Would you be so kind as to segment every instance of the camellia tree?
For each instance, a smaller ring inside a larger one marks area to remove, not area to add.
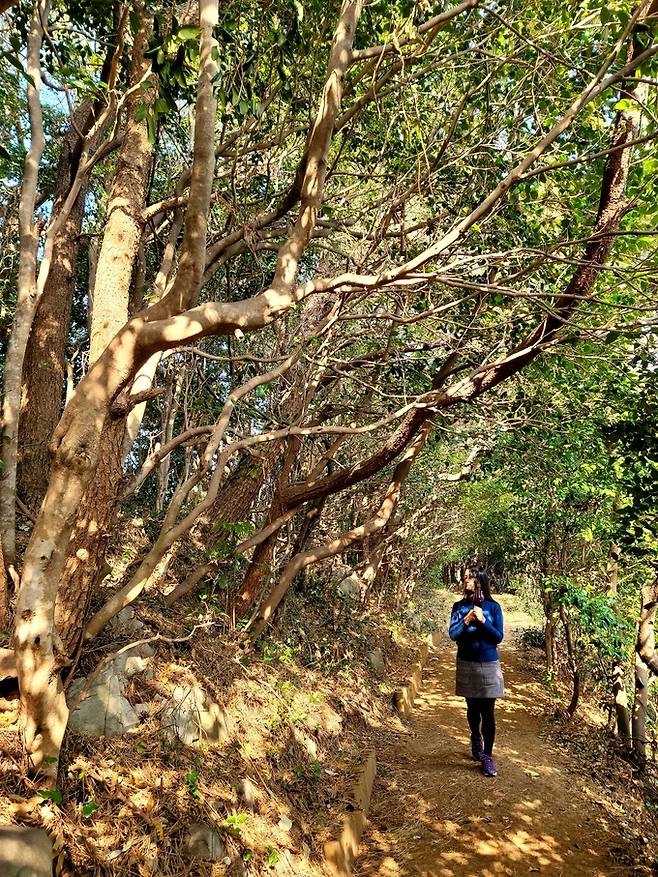
[[[182,540],[200,539],[216,521],[235,526],[263,495],[268,509],[234,551],[253,551],[237,599],[252,638],[262,633],[292,582],[310,565],[367,543],[374,549],[398,512],[401,493],[438,425],[451,428],[470,411],[514,392],[514,377],[559,343],[647,329],[654,313],[644,267],[651,250],[653,155],[654,10],[651,3],[607,9],[464,2],[442,9],[426,3],[259,3],[201,0],[197,9],[101,3],[90,6],[42,1],[8,11],[4,56],[20,67],[26,101],[20,124],[30,127],[13,227],[18,241],[12,328],[4,357],[3,458],[0,511],[5,566],[16,586],[13,633],[28,755],[33,768],[54,772],[68,715],[62,680],[80,649],[141,593]],[[117,591],[91,613],[116,512],[159,466],[155,541]],[[340,527],[313,539],[313,520],[368,483],[372,501],[331,519]],[[41,415],[39,376],[55,362],[51,391],[58,420]],[[43,120],[55,102],[65,118],[58,153]],[[15,540],[17,510],[32,525],[25,548]],[[274,555],[283,526],[295,533],[283,555]],[[471,464],[466,448],[452,475]],[[49,477],[43,478],[45,444],[50,454]],[[27,454],[18,455],[22,428]],[[14,601],[5,587],[5,612]]]

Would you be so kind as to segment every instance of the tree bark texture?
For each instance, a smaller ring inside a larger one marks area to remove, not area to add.
[[[576,651],[570,619],[567,610],[562,604],[560,607],[560,616],[564,627],[567,652],[572,678],[572,696],[569,704],[567,708],[567,714],[571,719],[574,715],[578,705],[580,696],[580,670],[578,664]]]
[[[647,736],[646,729],[647,719],[649,674],[646,666],[637,652],[635,658],[635,693],[632,717],[632,730],[633,754],[636,761],[640,766],[646,762],[646,750]]]
[[[72,657],[80,644],[95,588],[99,582],[99,572],[103,566],[116,515],[116,508],[123,481],[122,477],[124,420],[109,418],[105,424],[101,440],[101,454],[94,478],[87,487],[69,544],[66,560],[56,599],[55,623],[65,654]]]
[[[38,0],[34,6],[29,30],[26,72],[28,76],[27,97],[30,125],[30,146],[25,158],[18,216],[20,251],[17,284],[17,297],[15,313],[4,365],[4,394],[2,412],[2,456],[4,468],[0,486],[0,535],[6,564],[12,568],[15,563],[15,522],[19,419],[24,358],[31,327],[38,301],[39,289],[37,283],[37,257],[39,241],[39,227],[34,215],[39,169],[45,145],[45,139],[40,95],[41,81],[40,55],[44,29],[48,20],[51,0]]]
[[[18,495],[29,509],[37,511],[47,488],[50,461],[48,443],[62,413],[64,389],[67,375],[66,350],[86,191],[83,185],[63,226],[57,234],[48,280],[38,304],[29,339],[23,369],[23,384],[19,428]],[[81,143],[78,131],[88,131],[94,117],[93,106],[87,103],[80,106],[75,114],[76,127],[71,127],[64,139],[62,153],[57,165],[53,212],[57,211],[65,200],[77,172]]]
[[[263,541],[257,545],[234,602],[233,613],[236,620],[247,616],[262,588],[264,582],[267,578],[278,534],[277,528]],[[288,477],[296,455],[299,449],[299,442],[289,441],[284,451],[284,459],[274,485],[274,491],[268,514],[267,525],[277,520],[283,511],[280,499],[281,491]],[[276,459],[281,453],[283,449],[281,444],[277,444],[276,449],[272,449],[271,459]]]
[[[0,544],[0,630],[4,631],[8,631],[10,627],[11,616],[9,598],[9,590],[8,577],[5,565],[1,541]]]
[[[639,622],[636,649],[637,654],[646,666],[654,675],[658,675],[658,658],[655,647],[655,619],[658,608],[658,578],[650,585],[644,586],[641,590],[641,610]]]
[[[152,157],[152,147],[145,122],[136,120],[135,115],[144,97],[139,90],[129,98],[126,109],[127,121],[107,208],[103,238],[96,268],[96,278],[94,288],[89,358],[90,364],[95,362],[128,318],[131,282],[144,227],[143,212]],[[148,70],[151,62],[144,57],[151,31],[151,22],[140,3],[138,7],[141,25],[134,42],[131,75],[131,85],[139,82]]]
[[[612,690],[616,721],[617,733],[623,747],[626,752],[630,752],[632,748],[632,740],[631,723],[624,677],[624,667],[621,662],[617,662],[613,669],[613,686]]]
[[[632,719],[632,733],[633,755],[639,764],[646,762],[646,729],[648,698],[649,673],[658,674],[658,656],[655,649],[655,635],[654,630],[655,618],[658,607],[658,578],[650,585],[644,586],[641,590],[641,608],[635,652],[635,692]]]
[[[108,203],[105,229],[99,255],[94,289],[91,328],[90,365],[95,361],[128,318],[130,287],[143,230],[142,214],[152,157],[152,150],[145,122],[136,120],[135,113],[142,99],[138,91],[128,102],[126,127]],[[105,421],[101,435],[97,470],[85,493],[71,539],[56,601],[55,622],[65,653],[71,657],[80,643],[94,589],[110,537],[123,482],[123,452],[125,417],[110,417]],[[142,25],[134,41],[131,77],[132,84],[139,82],[147,71],[150,63],[144,57],[150,33],[150,21],[141,11]]]

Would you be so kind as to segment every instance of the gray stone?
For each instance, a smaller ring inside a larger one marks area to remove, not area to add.
[[[45,832],[36,828],[12,825],[0,826],[0,877],[51,877],[53,853],[51,840]]]
[[[146,658],[153,657],[156,653],[156,649],[152,644],[148,643],[143,643],[138,646],[135,646],[134,649],[129,651],[129,654],[134,654]]]
[[[352,569],[348,565],[339,563],[332,568],[330,575],[330,581],[332,585],[337,586],[347,577],[352,573]]]
[[[255,809],[256,799],[256,788],[249,778],[245,777],[237,783],[236,790],[244,804],[251,809]]]
[[[387,669],[382,650],[380,648],[376,648],[368,653],[368,660],[372,668],[377,675],[382,676],[386,676]]]
[[[131,656],[126,659],[124,671],[127,678],[129,678],[135,675],[145,672],[148,666],[148,662],[146,658],[139,656]]]
[[[68,726],[72,731],[89,736],[121,736],[139,725],[139,716],[123,694],[126,681],[125,676],[117,672],[113,662],[100,673],[89,691],[88,695],[70,715]],[[82,679],[74,682],[70,690],[70,697],[75,698],[86,681]]]
[[[184,845],[184,854],[189,858],[207,861],[221,861],[227,857],[227,851],[221,836],[210,826],[200,823],[195,823],[190,826]]]
[[[162,713],[162,724],[165,734],[171,739],[177,739],[187,746],[196,747],[205,744],[216,744],[228,741],[228,729],[224,710],[208,696],[199,684],[177,685],[168,703]]]
[[[356,572],[353,572],[341,581],[338,587],[340,593],[347,597],[354,598],[358,597],[361,593],[362,583],[360,578]]]
[[[112,619],[109,626],[114,630],[126,633],[138,634],[143,630],[144,626],[142,622],[135,618],[135,609],[131,606],[127,606]]]

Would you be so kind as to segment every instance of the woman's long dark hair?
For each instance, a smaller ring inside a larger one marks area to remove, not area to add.
[[[486,572],[483,568],[472,567],[470,571],[475,579],[474,603],[481,603],[484,599],[489,600],[493,599],[490,589],[488,576]]]

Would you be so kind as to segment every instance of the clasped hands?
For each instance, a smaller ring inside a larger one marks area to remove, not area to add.
[[[473,621],[477,621],[484,624],[485,618],[482,609],[478,606],[474,606],[464,618],[464,624],[468,625]]]

